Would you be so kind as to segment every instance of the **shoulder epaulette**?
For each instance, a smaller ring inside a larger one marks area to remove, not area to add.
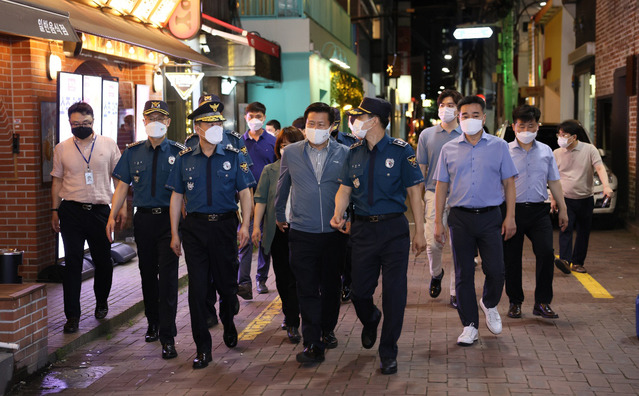
[[[169,141],[170,144],[180,149],[181,150],[183,150],[187,148],[188,147],[178,142],[173,141]]]
[[[405,147],[409,144],[407,142],[401,139],[398,139],[396,138],[392,140],[392,143],[401,147]]]
[[[192,148],[188,147],[186,148],[179,153],[180,156],[182,156],[192,151]]]
[[[224,149],[235,153],[239,153],[240,151],[240,150],[236,148],[231,144],[227,144],[224,148]]]
[[[239,132],[234,131],[230,130],[227,130],[226,133],[239,139],[240,138],[242,137],[240,133],[239,135]]]
[[[351,150],[363,145],[364,140],[363,139],[351,145],[350,148]]]
[[[351,133],[343,133],[344,136],[357,140],[357,137]]]
[[[129,148],[134,147],[138,145],[142,144],[146,142],[146,140],[142,140],[128,144],[127,145],[126,147]]]

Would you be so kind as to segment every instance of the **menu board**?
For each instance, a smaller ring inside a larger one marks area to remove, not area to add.
[[[102,134],[102,97],[101,93],[102,89],[102,78],[98,76],[93,76],[83,75],[83,81],[84,85],[83,98],[84,102],[88,103],[92,107],[94,114],[94,120],[93,129],[96,134]]]
[[[119,85],[118,81],[104,80],[102,82],[102,135],[112,138],[113,140],[117,142],[118,136],[118,90]]]
[[[73,104],[82,100],[83,98],[83,76],[78,74],[60,72],[58,79],[58,125],[59,137],[58,141],[61,142],[72,136],[67,110]]]

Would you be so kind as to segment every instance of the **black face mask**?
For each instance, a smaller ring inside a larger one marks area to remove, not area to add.
[[[90,136],[93,132],[92,128],[90,127],[80,126],[78,127],[72,128],[72,132],[74,136],[75,136],[79,139],[84,139]]]

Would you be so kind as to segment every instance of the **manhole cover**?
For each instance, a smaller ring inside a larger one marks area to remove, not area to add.
[[[110,371],[113,367],[101,366],[92,366],[90,367],[77,367],[61,368],[51,372],[44,377],[40,387],[43,395],[46,394],[57,393],[65,389],[81,389],[89,386]]]

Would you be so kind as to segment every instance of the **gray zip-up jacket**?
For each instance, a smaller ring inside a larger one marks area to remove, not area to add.
[[[329,143],[327,156],[320,182],[317,181],[310,159],[306,153],[305,147],[309,143],[305,140],[288,145],[283,152],[275,202],[276,219],[280,222],[286,222],[285,212],[289,191],[291,195],[291,209],[290,228],[299,231],[311,233],[325,233],[337,231],[330,226],[330,219],[334,216],[335,196],[340,184],[338,180],[348,153],[348,147],[334,142]]]

